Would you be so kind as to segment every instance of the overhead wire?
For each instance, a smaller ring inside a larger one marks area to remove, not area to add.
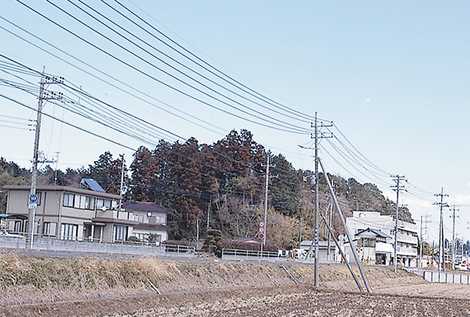
[[[262,119],[263,123],[229,111],[206,101],[168,83],[163,81],[118,57],[74,32],[35,9],[20,0],[16,0],[16,1],[43,18],[92,47],[96,49],[126,66],[151,79],[177,92],[201,103],[225,113],[246,121],[262,126],[280,131],[297,134],[304,134],[304,131],[296,130],[293,128],[288,129],[279,127],[279,124],[275,125],[270,121],[266,119]],[[130,54],[141,60],[145,63],[167,74],[167,75],[205,95],[243,113],[247,114],[259,119],[260,117],[254,114],[250,114],[249,112],[222,100],[194,86],[183,81],[177,77],[167,72],[116,42],[101,33],[101,36],[110,41]],[[63,12],[70,17],[86,27],[96,31],[85,23],[69,13]],[[53,6],[57,7],[56,5],[51,3]],[[271,122],[269,124],[263,122]]]
[[[196,74],[205,80],[249,102],[265,109],[287,117],[291,119],[306,123],[310,123],[310,121],[302,118],[284,113],[276,110],[259,102],[245,96],[213,80],[207,76],[187,65],[156,47],[147,41],[122,26],[83,1],[79,0],[77,1],[110,23],[139,41],[180,66]],[[71,0],[66,0],[75,7],[80,10],[99,23],[128,41],[174,70],[198,83],[202,84],[197,80],[176,68],[170,64],[156,56],[133,41],[122,35],[122,33],[118,32],[107,24],[75,3]],[[215,90],[211,90],[217,93]],[[256,113],[260,114],[262,113],[258,112]],[[273,119],[275,118],[269,117]]]
[[[101,0],[104,4],[110,8],[128,21],[132,23],[151,36],[171,49],[200,67],[209,72],[213,75],[246,93],[262,101],[286,112],[291,114],[296,115],[308,120],[313,120],[314,116],[303,113],[276,101],[258,92],[232,77],[228,75],[205,60],[192,52],[161,31],[124,5],[119,1],[115,0],[116,3],[133,16],[179,48],[175,47],[140,25],[135,20],[130,18],[119,10],[105,1]]]
[[[123,144],[119,142],[103,136],[88,130],[80,127],[76,125],[60,119],[47,113],[43,112],[42,111],[42,115],[43,115],[57,121],[81,131],[85,133],[89,134],[107,141],[114,144],[130,150],[135,152],[137,150],[129,146]],[[15,99],[0,93],[0,97],[15,103],[25,108],[35,111],[38,111],[33,107],[29,106]]]
[[[215,130],[224,131],[224,129],[208,121],[199,118],[193,115],[167,103],[145,92],[114,76],[107,73],[85,61],[67,52],[56,45],[42,38],[0,15],[0,19],[1,19],[39,41],[51,47],[72,59],[90,68],[100,74],[109,78],[133,91],[153,100],[153,102],[148,100],[112,83],[109,81],[100,77],[65,59],[9,30],[0,25],[0,29],[48,54],[74,68],[94,78],[151,106],[161,110],[190,123],[212,132],[219,133]],[[181,115],[174,113],[166,108],[174,109],[173,110],[200,122],[202,123],[195,122]],[[163,107],[155,103],[160,103],[166,107]]]

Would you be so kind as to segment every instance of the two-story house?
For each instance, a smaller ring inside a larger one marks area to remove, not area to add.
[[[159,239],[154,242],[166,241],[167,237],[166,230],[166,211],[157,205],[144,203],[150,208],[148,213],[143,218],[140,211],[136,209],[136,214],[124,208],[118,208],[120,196],[104,192],[100,187],[80,188],[69,186],[42,185],[37,188],[38,200],[35,221],[35,234],[65,240],[86,240],[100,242],[115,242],[129,240],[129,237],[135,236],[143,238],[155,234],[159,234]],[[19,185],[3,186],[3,188],[8,194],[7,199],[8,231],[14,233],[26,233],[28,226],[28,208],[29,186]],[[159,207],[160,213],[156,212],[150,205]],[[158,216],[164,213],[164,217]]]
[[[378,230],[389,237],[386,242],[381,244],[381,250],[376,250],[376,252],[381,254],[382,257],[385,256],[385,261],[378,258],[376,262],[388,264],[393,262],[393,253],[395,225],[395,220],[393,216],[389,215],[381,215],[380,212],[372,211],[353,211],[352,217],[346,217],[346,224],[350,232],[355,235],[366,229],[371,229]],[[415,266],[417,258],[418,237],[416,224],[400,220],[398,221],[397,244],[397,254],[398,262],[405,266]]]
[[[166,224],[167,222],[167,209],[166,209],[159,205],[151,202],[140,202],[130,201],[124,203],[123,206],[125,210],[131,213],[136,217],[137,223],[133,227],[133,235],[140,240],[145,241],[162,242],[168,239]]]

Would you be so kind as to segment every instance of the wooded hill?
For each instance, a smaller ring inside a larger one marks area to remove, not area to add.
[[[266,155],[270,155],[271,166],[270,171],[268,233],[269,242],[280,247],[294,246],[299,240],[311,238],[313,201],[312,184],[312,171],[297,169],[281,154],[268,153],[264,147],[255,141],[250,131],[230,131],[227,136],[211,145],[199,143],[197,139],[191,138],[184,143],[160,141],[154,150],[141,146],[134,155],[124,180],[128,189],[125,199],[156,202],[169,209],[168,222],[169,235],[171,239],[193,240],[196,235],[196,220],[200,222],[201,238],[205,235],[208,215],[210,228],[221,230],[225,238],[258,238],[259,225],[262,220],[264,195]],[[81,177],[91,177],[98,181],[108,192],[119,193],[122,160],[106,151],[87,167],[54,171],[50,166],[41,167],[39,183],[78,186]],[[385,214],[394,214],[395,204],[384,196],[377,186],[371,183],[361,184],[353,178],[346,179],[330,174],[345,214],[350,214],[353,209],[375,210]],[[13,162],[8,162],[2,158],[0,162],[0,186],[11,184],[28,184],[30,180],[30,171]],[[320,206],[323,213],[328,207],[329,197],[324,176],[320,174]],[[400,219],[412,220],[411,215],[407,208],[400,208]],[[0,213],[5,207],[6,201],[4,193],[0,193]],[[337,218],[334,223],[338,232],[343,232]]]

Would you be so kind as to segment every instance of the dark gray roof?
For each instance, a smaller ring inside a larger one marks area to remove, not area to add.
[[[131,211],[151,212],[162,213],[168,213],[168,209],[159,205],[159,204],[151,202],[144,202],[128,201],[123,203],[124,210],[125,209]]]
[[[389,238],[391,237],[380,230],[378,229],[368,228],[366,229],[362,229],[358,231],[355,235],[356,236],[360,235],[362,233],[366,232],[370,232],[380,237],[385,238]]]

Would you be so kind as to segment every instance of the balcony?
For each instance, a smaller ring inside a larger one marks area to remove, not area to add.
[[[400,242],[416,245],[418,244],[418,239],[416,236],[404,234],[400,232],[399,232],[397,236],[397,241]]]
[[[166,225],[165,219],[161,217],[155,216],[140,215],[138,216],[134,216],[136,217],[136,221],[140,223],[141,224],[151,224]]]
[[[131,213],[130,212],[113,210],[109,210],[105,211],[97,211],[94,220],[98,221],[109,220],[118,220],[134,222],[138,222],[138,217]]]

